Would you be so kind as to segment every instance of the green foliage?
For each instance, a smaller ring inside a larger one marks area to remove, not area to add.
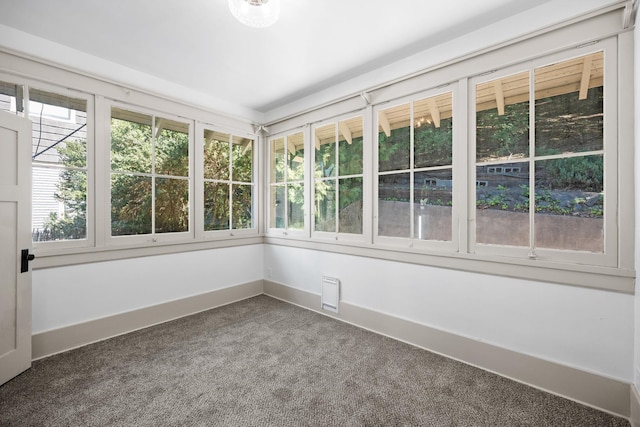
[[[180,177],[187,178],[189,173],[189,134],[164,128],[158,136],[154,153],[150,126],[112,118],[111,129],[111,213],[112,235],[128,235],[187,231],[189,227],[189,180]],[[227,144],[206,144],[204,154],[206,171],[213,171],[209,178],[220,178],[220,172],[225,173],[226,183],[216,183],[213,189],[208,181],[205,186],[205,230],[229,229],[229,197],[230,185],[234,188],[231,207],[234,228],[248,228],[252,226],[253,158],[251,147],[235,143],[231,152],[234,184],[229,183],[229,148]],[[48,233],[62,239],[78,238],[79,233],[86,237],[86,176],[84,171],[64,169],[56,197],[65,203],[65,216],[52,215],[45,225]],[[63,164],[68,167],[83,167],[86,163],[86,149],[82,142],[70,141],[58,148]],[[151,177],[142,174],[151,174],[153,157],[155,157],[155,173],[166,177],[156,177],[153,189]],[[152,194],[155,190],[155,230],[152,230]]]
[[[364,144],[363,137],[353,138],[353,139],[351,144],[344,140],[339,141],[338,153],[339,159],[339,172],[340,176],[359,175],[363,173],[363,142]]]
[[[351,145],[345,139],[338,142],[338,167],[336,171],[335,157],[336,143],[322,144],[315,152],[315,174],[316,178],[341,176],[361,175],[363,171],[363,137],[353,138]],[[327,231],[335,231],[335,195],[337,180],[315,180],[315,204],[316,230]],[[361,205],[362,199],[362,178],[349,178],[339,180],[338,202],[340,212],[355,203]]]
[[[111,171],[151,173],[152,157],[152,135],[150,126],[117,119],[111,119]]]
[[[188,134],[181,132],[166,129],[162,129],[156,141],[155,158],[155,173],[163,175],[178,176],[186,177],[189,173],[189,141]]]
[[[452,145],[453,131],[451,119],[442,119],[439,126],[425,124],[414,128],[414,166],[417,168],[448,165],[452,164]],[[391,134],[388,138],[384,132],[379,132],[378,147],[379,171],[405,170],[410,168],[410,126],[391,130]]]
[[[599,192],[603,190],[603,159],[599,156],[583,156],[546,160],[541,162],[544,172],[545,182],[540,184],[555,189],[576,189],[584,191]]]
[[[148,234],[154,231],[160,233],[187,231],[189,226],[189,201],[188,181],[174,178],[157,178],[153,189],[152,179],[147,176],[113,173],[111,183],[111,207],[112,235]],[[112,118],[111,129],[111,163],[113,171],[119,171],[152,173],[152,161],[155,157],[155,170],[157,174],[188,177],[189,148],[189,137],[187,133],[163,129],[157,137],[154,151],[151,126]],[[155,190],[155,230],[152,230],[152,194]]]
[[[226,182],[205,182],[205,207],[204,211],[205,221],[205,230],[219,230],[251,228],[253,223],[252,210],[253,197],[252,193],[253,169],[253,151],[250,146],[243,145],[252,142],[246,141],[242,144],[232,144],[231,151],[231,178],[232,183],[231,213],[229,209],[229,200],[230,184]],[[204,146],[205,178],[210,179],[229,180],[229,142],[212,141]]]
[[[150,177],[141,177],[132,175],[118,174],[113,174],[111,181],[111,223],[112,235],[116,236],[123,235],[147,234],[152,232],[151,225],[151,199],[152,182]]]
[[[378,156],[379,170],[384,171],[401,170],[408,169],[410,164],[410,127],[405,127],[391,130],[389,138],[384,132],[379,132],[378,149]]]
[[[429,125],[425,125],[415,128],[414,133],[414,166],[417,168],[450,165],[452,164],[452,148],[453,132],[451,119],[445,119],[440,121],[440,127],[436,128],[433,124]]]
[[[476,114],[476,136],[477,160],[486,160],[511,156],[516,157],[528,156],[529,144],[529,102],[524,102],[505,106],[505,114],[499,115],[497,109],[482,110]]]
[[[593,151],[603,149],[603,106],[604,88],[600,86],[589,89],[585,99],[580,99],[575,92],[536,100],[535,110],[536,120],[535,130],[536,134],[536,156],[557,153]]]

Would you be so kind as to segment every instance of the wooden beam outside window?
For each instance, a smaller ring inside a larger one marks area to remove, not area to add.
[[[583,65],[581,81],[580,83],[579,100],[583,100],[587,98],[587,94],[591,77],[592,60],[592,56],[586,56],[583,60]]]
[[[352,144],[352,134],[346,122],[339,122],[339,131],[341,132],[348,144]]]
[[[391,136],[391,127],[387,117],[384,111],[380,111],[379,114],[379,123],[383,130],[386,136],[389,137]]]
[[[497,79],[494,83],[495,94],[498,112],[499,115],[504,115],[505,113],[505,101],[502,86],[502,81]]]
[[[440,111],[436,102],[435,98],[430,98],[428,101],[430,112],[430,114],[433,120],[434,126],[439,129],[441,119],[440,115]]]

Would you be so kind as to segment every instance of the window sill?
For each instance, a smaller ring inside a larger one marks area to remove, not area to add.
[[[256,232],[250,235],[234,236],[229,235],[215,239],[170,241],[160,242],[149,242],[125,245],[98,247],[72,248],[50,248],[38,247],[34,248],[35,259],[32,265],[34,270],[71,265],[117,260],[140,257],[161,255],[194,251],[214,249],[259,244],[263,243],[263,237]]]
[[[357,256],[442,268],[528,280],[548,282],[630,294],[634,294],[635,271],[628,269],[565,263],[484,255],[440,252],[436,253],[414,248],[401,248],[396,246],[363,244],[344,242],[330,243],[301,239],[264,236],[264,243]]]

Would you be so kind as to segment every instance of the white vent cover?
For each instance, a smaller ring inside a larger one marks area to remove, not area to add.
[[[327,310],[332,311],[338,313],[339,306],[340,290],[340,281],[336,278],[322,276],[322,285],[321,308]]]

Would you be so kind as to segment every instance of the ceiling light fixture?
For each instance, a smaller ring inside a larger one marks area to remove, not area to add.
[[[259,28],[267,27],[275,23],[279,17],[280,7],[280,0],[228,0],[229,7],[234,17],[244,24],[252,27]]]

